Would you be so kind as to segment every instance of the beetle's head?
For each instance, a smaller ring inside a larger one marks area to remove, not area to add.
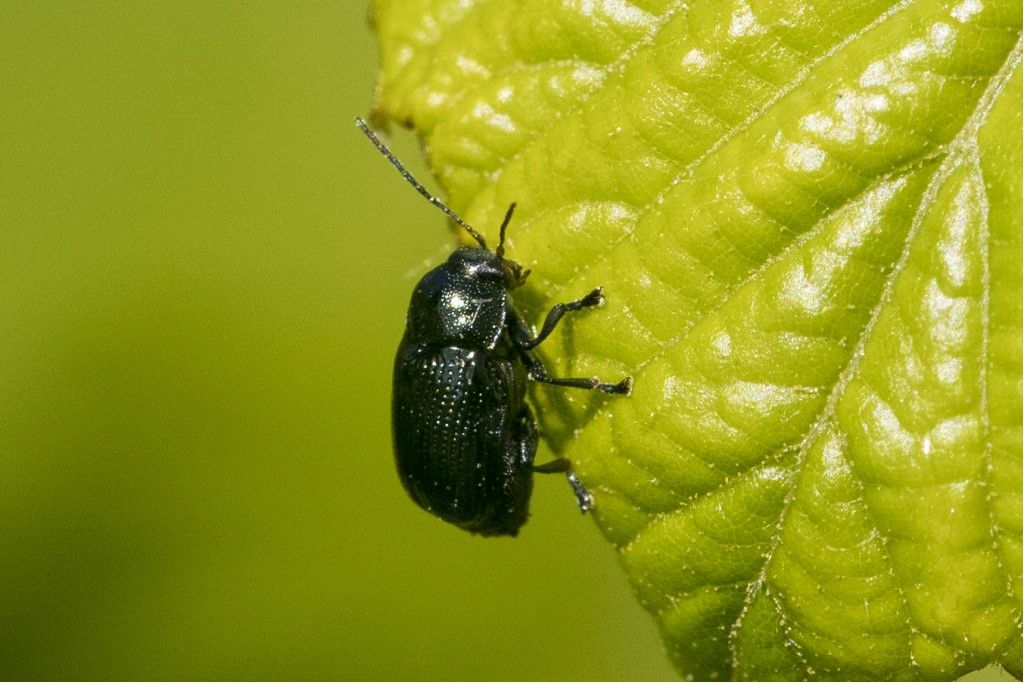
[[[499,243],[494,253],[489,250],[482,236],[466,226],[470,233],[479,244],[479,248],[464,247],[456,250],[449,259],[449,263],[457,270],[468,277],[489,280],[501,281],[506,288],[511,290],[524,284],[530,271],[524,269],[516,262],[504,257],[504,248],[506,232],[517,204],[511,203],[501,224]]]
[[[522,285],[530,271],[524,271],[518,263],[502,257],[488,249],[476,247],[461,247],[452,253],[448,260],[449,267],[453,270],[466,278],[493,282],[501,285],[507,289],[513,289]]]

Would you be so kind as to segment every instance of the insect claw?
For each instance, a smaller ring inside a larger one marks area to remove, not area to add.
[[[602,306],[605,300],[603,294],[603,287],[597,287],[584,297],[581,302],[583,306],[587,307]]]

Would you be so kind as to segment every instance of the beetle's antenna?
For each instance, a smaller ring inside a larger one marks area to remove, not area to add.
[[[362,118],[356,117],[355,121],[357,125],[384,156],[392,163],[405,179],[423,196],[434,205],[443,211],[451,218],[468,232],[482,248],[487,249],[486,243],[482,235],[469,225],[439,199],[433,195],[420,183],[414,177],[391,151],[370,128]],[[505,216],[507,224],[509,216]],[[504,224],[501,232],[504,233]]]
[[[503,259],[504,253],[504,248],[506,229],[511,220],[517,203],[513,202],[509,207],[501,224],[500,229],[499,243],[495,253],[499,259]]]

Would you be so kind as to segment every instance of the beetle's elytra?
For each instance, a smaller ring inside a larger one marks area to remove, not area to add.
[[[533,465],[538,443],[537,425],[525,400],[526,380],[616,394],[630,394],[632,378],[611,385],[592,378],[553,378],[532,351],[552,333],[564,313],[598,305],[604,300],[599,287],[577,301],[553,306],[536,337],[512,305],[509,292],[523,284],[529,272],[504,256],[505,233],[516,206],[511,204],[501,225],[498,249],[490,251],[483,237],[419,183],[361,118],[355,119],[358,126],[416,190],[466,230],[480,246],[457,248],[444,263],[426,274],[417,285],[410,301],[406,329],[396,355],[393,379],[392,420],[395,456],[400,479],[411,497],[425,510],[467,531],[487,536],[516,534],[527,519],[533,472],[565,472],[583,513],[592,508],[592,499],[563,457],[541,466]]]

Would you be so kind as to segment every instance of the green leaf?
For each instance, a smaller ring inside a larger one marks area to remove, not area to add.
[[[535,273],[517,301],[531,316],[603,284],[609,304],[577,316],[544,347],[547,361],[563,375],[635,376],[632,398],[536,390],[547,445],[570,458],[597,500],[596,521],[617,550],[639,600],[655,617],[679,672],[700,679],[952,678],[994,662],[1021,676],[1021,6],[1017,0],[883,1],[663,0],[402,0],[374,5],[382,58],[376,118],[411,124],[423,138],[432,167],[457,212],[492,233],[509,202],[519,201],[510,252]]]

